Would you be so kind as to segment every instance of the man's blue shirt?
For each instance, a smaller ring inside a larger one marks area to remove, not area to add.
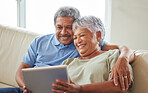
[[[68,45],[64,45],[59,42],[56,37],[55,34],[49,34],[47,35],[35,38],[32,42],[22,60],[22,62],[23,62],[31,66],[32,67],[40,67],[47,66],[60,65],[65,59],[69,58],[73,58],[78,57],[80,56],[78,52],[75,47],[73,41],[72,43]]]
[[[59,65],[65,60],[69,58],[73,58],[80,57],[80,56],[73,42],[72,43],[68,45],[64,45],[58,41],[55,34],[50,34],[42,36],[41,36],[34,39],[30,45],[28,49],[26,54],[24,56],[22,60],[22,62],[23,62],[31,66],[32,67],[41,67],[48,66]],[[103,46],[102,49],[106,43],[104,42]]]

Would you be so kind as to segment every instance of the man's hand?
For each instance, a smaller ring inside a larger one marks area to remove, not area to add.
[[[82,93],[81,90],[81,86],[75,83],[70,80],[70,83],[67,82],[62,80],[57,79],[55,84],[54,82],[52,85],[54,88],[52,90],[53,92],[58,93]]]
[[[24,85],[22,91],[23,89],[23,93],[33,93],[31,91],[27,90],[27,89]]]
[[[28,93],[28,92],[25,86],[24,85],[22,91],[23,89],[23,93]]]
[[[124,57],[120,57],[118,58],[116,63],[112,69],[111,75],[111,79],[115,80],[114,81],[115,86],[119,85],[118,84],[118,81],[120,83],[122,91],[123,90],[127,90],[128,89],[130,84],[131,84],[131,80],[129,66],[129,62],[128,58]]]
[[[22,73],[22,69],[26,68],[30,68],[32,67],[27,64],[22,62],[19,67],[16,73],[16,74],[15,78],[17,83],[19,86],[24,92],[25,93],[27,93],[26,87],[25,86],[23,77]]]

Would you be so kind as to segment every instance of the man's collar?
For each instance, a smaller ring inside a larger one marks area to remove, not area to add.
[[[55,33],[54,35],[54,42],[53,40],[54,45],[60,45],[61,44],[57,39]]]

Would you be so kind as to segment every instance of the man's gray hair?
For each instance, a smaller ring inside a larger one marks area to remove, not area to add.
[[[74,20],[78,19],[80,17],[80,13],[79,10],[73,7],[67,6],[63,7],[62,7],[58,9],[54,16],[54,26],[56,23],[56,18],[59,17],[70,17],[74,18]]]
[[[94,33],[95,35],[97,31],[101,31],[101,40],[99,41],[99,45],[100,47],[103,43],[103,42],[105,35],[105,31],[104,26],[101,20],[99,20],[101,19],[94,16],[86,16],[82,17],[76,20],[75,21],[73,24],[73,31],[77,28],[75,27],[85,28]]]

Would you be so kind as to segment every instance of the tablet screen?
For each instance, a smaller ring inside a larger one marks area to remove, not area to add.
[[[69,81],[68,78],[67,69],[66,65],[61,65],[57,66],[53,66],[45,67],[34,68],[30,68],[22,69],[23,76],[26,88],[32,92],[33,93],[55,93],[51,91],[52,89],[52,83],[54,83],[56,79],[59,79]]]

